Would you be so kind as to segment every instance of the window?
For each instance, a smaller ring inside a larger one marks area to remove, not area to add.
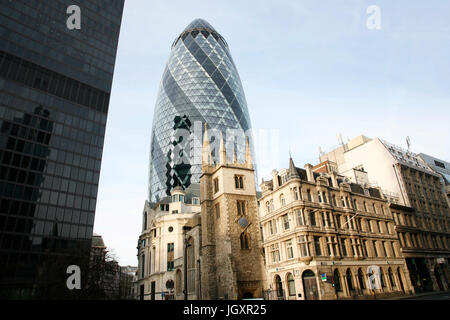
[[[341,201],[342,207],[344,207],[345,209],[346,205],[344,197],[341,196]]]
[[[243,176],[241,175],[235,175],[235,188],[238,189],[243,189],[244,187],[243,180]]]
[[[142,248],[145,248],[146,244],[146,239],[142,239],[141,244],[142,244]]]
[[[179,200],[177,199],[179,199],[177,194],[175,195],[173,195],[172,198],[172,202],[178,202]]]
[[[366,212],[368,211],[367,208],[367,204],[365,200],[363,203],[365,213]]]
[[[363,245],[362,247],[363,251],[363,255],[366,257],[368,257],[367,246],[367,240],[363,240]]]
[[[386,287],[385,279],[384,278],[384,274],[382,268],[380,268],[380,277],[381,285],[383,288]]]
[[[245,201],[239,200],[237,200],[237,208],[238,216],[245,215],[246,215],[246,212]]]
[[[217,193],[219,190],[219,183],[218,178],[215,178],[214,181],[214,193]]]
[[[308,201],[312,202],[310,201],[312,201],[311,194],[310,190],[308,188],[307,191],[307,197]]]
[[[377,241],[373,241],[373,245],[374,249],[375,257],[379,257],[379,254],[377,248]]]
[[[320,213],[322,214],[322,222],[323,226],[327,227],[331,227],[330,213],[328,212],[324,212]]]
[[[300,235],[298,238],[299,247],[301,256],[304,257],[310,256],[309,255],[309,247],[307,239],[308,238],[304,235]]]
[[[324,191],[322,194],[323,198],[323,202],[326,203],[327,203],[327,199],[326,194]]]
[[[271,212],[271,208],[269,200],[268,202],[267,200],[266,205],[267,213],[270,213]]]
[[[277,244],[272,244],[270,248],[272,260],[273,263],[280,261],[279,245]]]
[[[270,234],[272,235],[276,233],[277,233],[276,221],[272,220],[269,221],[269,226]]]
[[[286,251],[287,259],[293,259],[294,257],[293,249],[292,244],[292,240],[291,242],[290,240],[286,242]]]
[[[315,251],[316,256],[321,256],[322,254],[320,242],[320,237],[316,236],[313,237],[314,241],[314,245]]]
[[[199,203],[199,198],[193,198],[193,203],[194,205],[198,205]]]
[[[346,242],[344,238],[341,238],[341,248],[342,256],[347,256],[347,253]]]
[[[299,200],[299,196],[297,188],[295,187],[293,190],[294,194],[294,198],[295,200]]]
[[[167,271],[172,271],[174,268],[174,243],[167,243]]]
[[[143,230],[146,230],[147,228],[147,212],[144,212],[144,219],[143,226]]]
[[[365,282],[364,274],[363,273],[361,268],[359,268],[358,271],[358,278],[359,284],[361,289],[366,289]]]
[[[388,275],[391,286],[394,289],[396,289],[396,284],[395,279],[392,272],[392,270],[389,266],[388,273]]]
[[[341,215],[336,215],[336,224],[338,229],[341,229]]]
[[[184,203],[184,195],[179,195],[179,201],[183,203]]]
[[[373,211],[376,215],[377,213],[377,211],[375,203],[371,206],[373,207]]]
[[[337,246],[336,237],[327,237],[328,241],[327,242],[328,252],[329,256],[339,256]]]
[[[282,217],[283,224],[284,226],[284,230],[285,230],[289,229],[290,225],[289,224],[289,219],[288,214],[284,214]]]
[[[242,234],[241,232],[240,239],[241,249],[249,249],[249,241],[248,236],[244,231]]]
[[[337,206],[336,197],[334,194],[332,197],[332,202],[334,206]]]
[[[216,218],[219,218],[220,216],[220,204],[218,203],[216,204],[215,205],[215,210]]]
[[[143,278],[145,275],[145,254],[143,254],[141,258],[141,277]]]
[[[298,226],[303,226],[305,225],[303,213],[301,209],[298,209],[295,211],[297,215],[297,222]]]
[[[318,200],[321,204],[322,201],[322,198],[320,190],[317,194],[318,194]]]
[[[351,270],[348,268],[346,272],[346,278],[349,291],[354,291],[353,281],[352,276]]]
[[[169,204],[160,204],[160,211],[169,211]]]
[[[335,286],[336,291],[342,291],[342,289],[340,279],[340,275],[338,269],[335,269],[334,273],[333,274],[333,279]]]
[[[289,273],[287,277],[288,284],[288,288],[289,296],[294,296],[296,295],[295,284],[294,278],[292,274],[293,273]]]
[[[280,197],[280,203],[282,207],[286,205],[286,202],[283,194],[281,194]]]
[[[312,226],[316,226],[316,222],[315,211],[310,211],[309,213],[310,225]]]

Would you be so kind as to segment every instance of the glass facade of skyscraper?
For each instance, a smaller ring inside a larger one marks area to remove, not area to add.
[[[65,274],[67,265],[57,263],[63,260],[75,264],[79,263],[78,256],[88,258],[93,226],[105,128],[124,1],[120,0],[77,1],[67,0],[42,1],[38,0],[0,0],[0,296],[10,298],[33,297],[41,286],[58,286],[66,283],[50,284],[45,281]],[[80,9],[81,29],[69,29],[66,22],[73,12],[67,14],[67,7],[77,5]],[[50,275],[49,270],[56,271]]]
[[[225,40],[209,23],[201,19],[196,19],[188,25],[182,33],[175,39],[160,85],[153,121],[150,159],[149,192],[150,201],[157,201],[168,195],[175,186],[187,187],[193,183],[199,183],[201,172],[202,127],[207,123],[209,135],[214,130],[222,132],[227,143],[227,151],[235,148],[238,161],[245,158],[245,140],[240,133],[233,134],[237,139],[227,138],[227,129],[237,129],[251,138],[249,131],[251,124],[244,93],[237,69]],[[219,155],[213,147],[213,157]],[[232,150],[227,156],[233,156]]]

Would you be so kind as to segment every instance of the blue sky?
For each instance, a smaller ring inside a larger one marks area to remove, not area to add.
[[[275,156],[278,168],[287,166],[289,150],[297,166],[318,162],[319,145],[325,152],[338,145],[337,134],[341,133],[344,140],[363,134],[370,137],[379,137],[401,146],[406,146],[405,138],[410,135],[413,152],[422,152],[450,161],[449,134],[450,106],[450,22],[448,18],[450,3],[442,0],[414,1],[367,1],[363,0],[323,1],[194,1],[163,1],[127,0],[124,11],[109,112],[101,171],[94,232],[102,234],[107,246],[111,248],[122,265],[137,265],[136,250],[137,241],[141,228],[141,215],[147,192],[150,138],[153,115],[159,83],[174,39],[194,18],[202,18],[210,22],[227,41],[241,77],[254,130],[278,131],[280,143]],[[369,30],[366,26],[368,5],[378,5],[381,10],[381,30]],[[260,166],[259,177],[269,177],[271,168]]]

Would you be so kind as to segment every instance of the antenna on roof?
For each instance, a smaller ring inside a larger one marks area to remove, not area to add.
[[[342,135],[340,132],[337,136],[338,138],[339,144],[343,147],[344,151],[346,151],[346,147],[343,141]]]
[[[318,147],[319,151],[319,161],[320,163],[320,158],[325,154],[321,148],[321,146]]]

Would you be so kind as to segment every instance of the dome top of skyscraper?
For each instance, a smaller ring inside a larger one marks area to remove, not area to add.
[[[220,39],[220,44],[228,47],[228,46],[224,38],[216,31],[212,25],[205,20],[199,18],[192,21],[181,33],[175,40],[172,46],[172,48],[175,46],[180,38],[184,40],[190,33],[193,38],[196,38],[199,33],[201,33],[207,38],[211,34],[218,42]]]
[[[193,20],[183,31],[183,33],[187,31],[196,30],[203,30],[217,32],[206,20],[198,18],[198,19]]]

